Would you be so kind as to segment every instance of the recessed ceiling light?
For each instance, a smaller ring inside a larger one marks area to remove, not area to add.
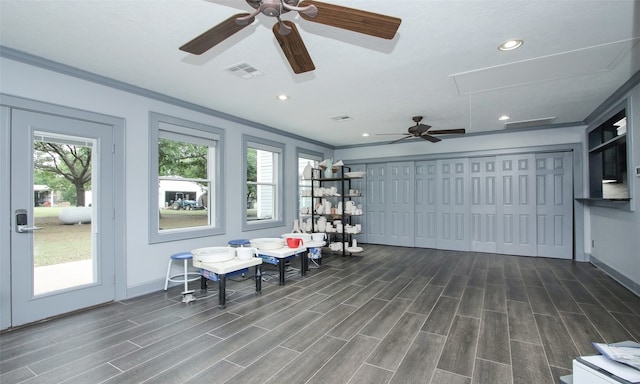
[[[279,99],[277,100],[285,101],[283,100],[288,100],[289,97],[287,95],[283,94],[279,95],[277,98]]]
[[[368,133],[363,133],[362,136],[364,137],[368,137],[371,135]]]
[[[503,115],[499,117],[498,120],[501,121],[505,121],[510,119],[510,116],[506,115]]]
[[[517,39],[513,39],[504,42],[498,46],[499,51],[504,51],[513,50],[518,48],[524,44],[523,40]]]

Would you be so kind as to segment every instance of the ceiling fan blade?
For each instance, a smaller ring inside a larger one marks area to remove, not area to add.
[[[401,23],[401,19],[394,17],[379,14],[361,10],[316,1],[304,0],[299,3],[300,7],[313,5],[317,7],[318,13],[316,17],[312,17],[303,13],[299,13],[301,17],[307,20],[335,27],[386,39],[392,39]]]
[[[379,133],[374,135],[395,135],[393,136],[405,135],[409,136],[411,134],[405,133]]]
[[[408,138],[414,137],[416,137],[411,135],[407,135],[399,139],[389,142],[388,144],[393,144],[399,142]]]
[[[253,22],[256,18],[252,18],[246,21],[246,24],[240,25],[236,23],[236,19],[240,17],[249,16],[249,13],[242,13],[232,16],[193,39],[179,48],[181,50],[192,54],[199,55],[205,52],[241,30]]]
[[[435,134],[463,134],[467,131],[463,128],[458,128],[460,129],[452,129],[436,130],[432,130],[428,131],[428,134],[432,135]]]
[[[302,40],[294,23],[286,20],[281,22],[291,29],[286,35],[279,34],[279,31],[281,27],[280,22],[273,25],[273,32],[285,56],[289,62],[291,67],[296,74],[312,71],[315,69],[313,62]]]
[[[434,136],[432,136],[428,134],[423,134],[417,137],[419,137],[423,138],[423,139],[431,142],[434,143],[441,141],[442,140]]]

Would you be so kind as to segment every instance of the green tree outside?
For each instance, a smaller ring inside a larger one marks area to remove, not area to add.
[[[35,170],[34,181],[39,184],[45,184],[54,190],[62,191],[64,199],[71,203],[75,203],[76,206],[85,206],[85,191],[91,189],[91,176],[92,148],[88,147],[39,141],[34,144],[34,166]]]

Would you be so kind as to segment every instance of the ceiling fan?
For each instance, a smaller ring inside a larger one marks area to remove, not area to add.
[[[256,10],[251,13],[242,13],[232,16],[180,47],[180,50],[193,54],[200,55],[254,22],[256,16],[261,13],[270,17],[275,17],[277,21],[272,28],[274,34],[285,56],[296,74],[313,71],[315,67],[295,25],[290,21],[280,19],[281,15],[290,11],[297,11],[303,19],[323,24],[386,39],[393,39],[402,19],[365,11],[316,1],[304,0],[244,0]]]
[[[424,117],[420,116],[415,116],[411,119],[417,124],[408,128],[408,133],[404,133],[405,136],[397,140],[390,142],[389,144],[397,143],[405,139],[414,137],[421,138],[428,141],[435,143],[441,141],[441,139],[433,135],[452,134],[463,134],[466,132],[464,128],[454,129],[432,130],[430,125],[422,124],[420,123]],[[398,135],[396,134],[378,134],[381,135]]]

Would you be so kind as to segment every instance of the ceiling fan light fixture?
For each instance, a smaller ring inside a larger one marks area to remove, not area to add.
[[[520,39],[512,39],[504,42],[499,45],[498,48],[501,51],[507,51],[516,49],[523,45],[524,41]]]

